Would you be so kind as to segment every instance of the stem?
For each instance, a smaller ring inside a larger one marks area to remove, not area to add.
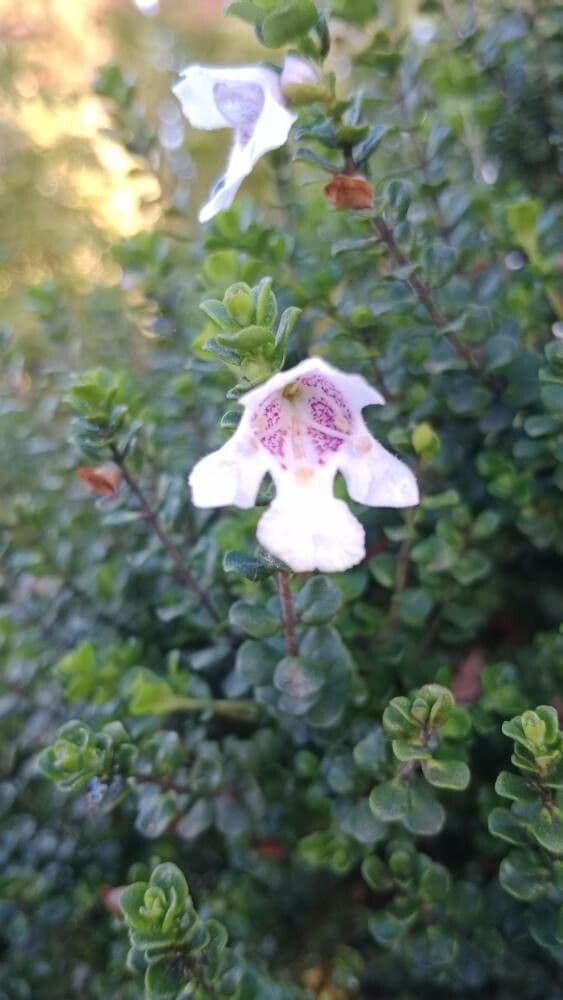
[[[241,699],[210,699],[174,696],[159,704],[155,711],[159,714],[178,712],[207,713],[214,716],[236,722],[254,723],[258,720],[261,711],[259,706],[254,701]]]
[[[438,327],[444,330],[449,324],[449,319],[442,311],[435,301],[431,290],[424,280],[414,273],[405,279],[413,292]],[[399,266],[407,268],[412,267],[410,260],[396,241],[393,230],[380,214],[373,219],[374,227],[379,238],[387,247],[392,257]],[[448,331],[446,335],[458,354],[473,371],[478,371],[478,366],[472,353],[454,331]]]
[[[141,487],[128,468],[124,455],[120,453],[116,447],[112,445],[112,454],[115,462],[119,467],[128,486],[138,501],[145,520],[150,524],[171,561],[175,578],[190,590],[198,599],[201,605],[215,622],[220,621],[220,617],[207,595],[200,587],[191,571],[184,561],[180,552],[163,527],[156,512],[149,503]]]
[[[293,602],[293,597],[289,582],[289,575],[282,571],[277,571],[277,584],[278,592],[281,604],[283,629],[286,647],[288,656],[297,656],[298,652],[296,633],[297,618]]]
[[[409,561],[414,540],[411,533],[410,536],[403,540],[398,553],[395,577],[394,589],[388,616],[379,636],[380,641],[385,641],[389,636],[393,630],[397,622],[398,616],[398,597],[405,588],[407,582]],[[408,511],[407,520],[408,527],[412,530],[416,513],[415,508]]]

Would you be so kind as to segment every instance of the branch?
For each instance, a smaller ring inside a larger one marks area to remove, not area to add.
[[[397,624],[399,610],[398,603],[398,598],[406,586],[408,575],[408,570],[414,538],[411,535],[403,540],[398,553],[393,594],[387,619],[378,637],[380,642],[387,640]],[[413,527],[416,514],[416,510],[414,508],[408,511],[407,522],[410,529]]]
[[[449,324],[449,319],[442,311],[435,301],[431,290],[424,280],[414,273],[405,279],[412,291],[438,327],[444,330]],[[393,230],[386,222],[382,215],[378,215],[373,220],[374,227],[379,238],[387,247],[392,257],[399,266],[406,268],[412,267],[410,260],[396,241]],[[458,354],[475,373],[479,371],[478,365],[472,353],[454,331],[447,331],[446,335]]]
[[[172,563],[174,575],[178,581],[189,589],[198,599],[201,605],[215,622],[222,620],[207,595],[200,587],[192,572],[185,563],[180,552],[163,527],[156,512],[149,503],[140,485],[130,471],[124,457],[115,446],[112,446],[112,453],[114,461],[119,467],[127,484],[137,499],[144,517],[151,526]]]
[[[175,696],[169,703],[169,712],[199,712],[238,723],[256,723],[261,715],[261,707],[254,701],[247,699],[221,699]]]
[[[298,648],[296,634],[297,619],[293,602],[293,597],[289,582],[289,576],[286,572],[278,571],[276,575],[277,577],[277,588],[281,604],[283,628],[287,652],[288,656],[297,656],[298,652]]]

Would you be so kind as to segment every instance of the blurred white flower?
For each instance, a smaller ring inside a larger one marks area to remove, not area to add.
[[[365,405],[384,403],[382,396],[359,375],[345,373],[314,357],[285,372],[279,373],[240,399],[245,411],[236,432],[223,447],[197,462],[189,478],[194,505],[204,508],[231,505],[247,508],[253,507],[263,477],[270,472],[276,488],[276,497],[258,523],[257,536],[261,545],[296,571],[342,571],[360,562],[365,554],[365,531],[344,502],[333,497],[333,481],[338,470],[343,474],[351,499],[366,505],[401,508],[416,505],[420,499],[416,479],[408,467],[379,444],[370,434],[360,414]]]
[[[211,130],[230,127],[235,135],[225,172],[213,189],[210,199],[199,212],[199,221],[205,222],[230,207],[242,182],[251,172],[258,160],[266,153],[281,146],[285,143],[296,116],[286,108],[278,74],[273,70],[256,66],[244,66],[231,68],[194,65],[184,70],[180,82],[173,87],[173,92],[180,101],[184,113],[194,128]]]
[[[318,85],[322,83],[322,76],[317,66],[310,61],[296,55],[288,54],[285,59],[281,75],[281,83],[282,89],[289,85]]]

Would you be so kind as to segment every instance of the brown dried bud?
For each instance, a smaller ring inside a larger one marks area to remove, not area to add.
[[[95,468],[81,466],[77,468],[77,476],[87,487],[91,492],[114,498],[117,494],[122,480],[122,473],[118,466],[112,463],[107,463],[103,465]]]
[[[274,839],[270,839],[262,841],[256,845],[256,850],[259,856],[267,860],[283,860],[287,855],[287,847],[279,841]]]
[[[368,209],[373,207],[374,201],[374,195],[372,186],[366,178],[360,175],[336,174],[324,188],[324,192],[328,200],[338,209]]]
[[[327,970],[323,965],[318,965],[309,968],[304,971],[302,978],[303,984],[309,989],[317,993],[322,987],[326,980]]]

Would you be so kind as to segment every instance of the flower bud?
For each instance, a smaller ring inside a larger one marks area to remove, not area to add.
[[[280,79],[283,94],[290,104],[296,105],[325,100],[330,96],[322,75],[319,69],[312,62],[295,55],[288,55],[285,60]]]
[[[373,188],[367,179],[360,175],[336,174],[324,188],[324,192],[328,200],[338,209],[368,209],[373,207],[374,201]]]
[[[440,439],[429,422],[421,422],[414,430],[411,436],[412,445],[415,451],[424,461],[429,462],[433,461],[439,453],[441,446]]]

